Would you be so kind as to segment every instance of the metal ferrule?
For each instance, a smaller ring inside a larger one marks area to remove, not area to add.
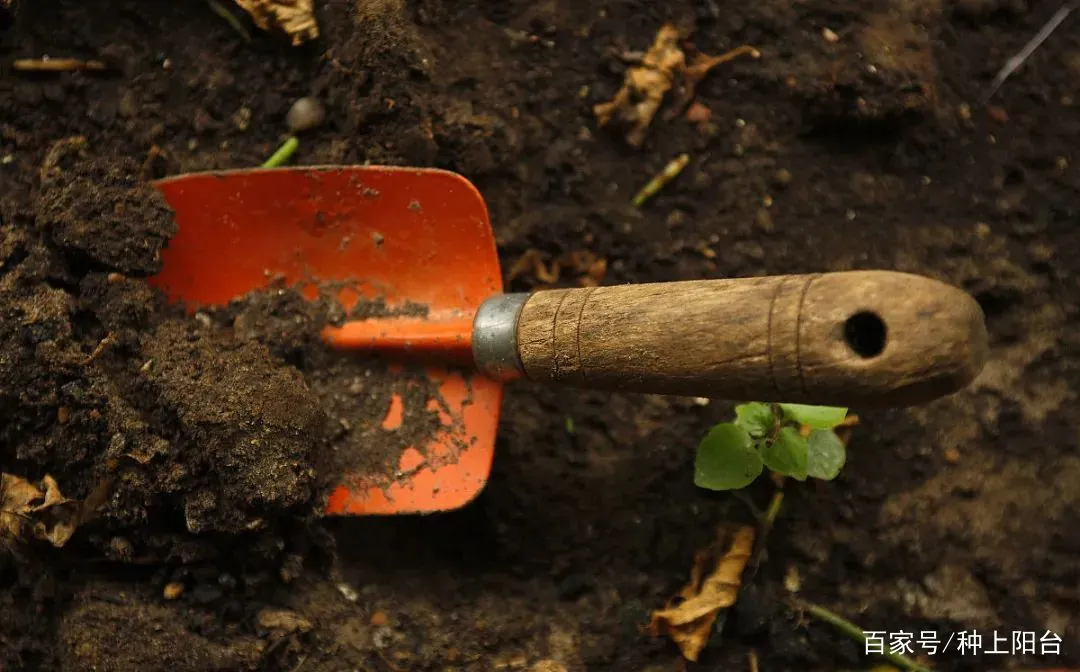
[[[514,293],[495,296],[484,301],[477,311],[473,322],[472,345],[475,365],[479,371],[491,378],[501,381],[508,381],[521,377],[524,372],[518,353],[516,336],[518,318],[524,305],[529,297],[528,293]]]

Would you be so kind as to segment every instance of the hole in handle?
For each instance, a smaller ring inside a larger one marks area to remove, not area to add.
[[[844,339],[848,346],[859,356],[865,359],[876,357],[884,350],[887,338],[887,329],[885,323],[877,314],[867,311],[862,311],[853,315],[846,320],[844,326]]]

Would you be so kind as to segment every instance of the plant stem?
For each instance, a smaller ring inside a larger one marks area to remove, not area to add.
[[[752,558],[749,564],[751,577],[755,576],[760,566],[766,547],[766,541],[782,508],[784,494],[783,490],[777,488],[774,492],[766,511],[758,517],[759,531]]]
[[[232,28],[243,38],[245,42],[251,42],[251,36],[246,27],[241,23],[239,19],[229,11],[216,0],[207,0],[208,4],[212,11],[229,23]]]
[[[763,529],[762,534],[763,538],[772,528],[781,510],[784,496],[783,490],[777,489],[774,493],[764,516],[762,523]]]
[[[690,161],[690,156],[684,153],[668,163],[661,172],[651,179],[632,199],[632,204],[635,208],[639,208],[666,185],[677,177],[683,170]]]
[[[285,163],[295,152],[299,143],[298,139],[294,136],[290,136],[261,166],[263,168],[273,168],[278,167]]]
[[[839,632],[854,640],[862,643],[865,649],[866,638],[863,631],[860,627],[823,607],[818,605],[800,600],[794,600],[790,602],[794,608],[804,611],[818,620],[831,626]],[[886,652],[881,655],[892,664],[909,672],[932,672],[928,669],[903,655]]]

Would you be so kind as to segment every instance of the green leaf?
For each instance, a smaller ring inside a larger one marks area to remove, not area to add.
[[[695,462],[694,484],[700,487],[712,490],[733,490],[742,488],[751,483],[759,476],[763,469],[762,457],[751,445],[751,438],[747,432],[733,423],[721,423],[712,428],[699,444]]]
[[[760,438],[768,435],[773,430],[775,423],[775,417],[770,406],[766,404],[757,402],[753,402],[736,406],[735,411],[736,417],[735,424],[744,430],[753,438]]]
[[[846,447],[840,438],[830,428],[825,430],[813,430],[808,439],[808,460],[807,471],[809,476],[823,480],[832,480],[838,476],[846,461]]]
[[[787,416],[796,422],[809,426],[815,429],[831,429],[841,423],[846,417],[848,408],[844,408],[796,404],[779,404]]]
[[[762,452],[764,464],[772,471],[803,481],[807,478],[808,468],[808,448],[807,441],[793,427],[784,427],[778,433],[776,439],[766,446]]]

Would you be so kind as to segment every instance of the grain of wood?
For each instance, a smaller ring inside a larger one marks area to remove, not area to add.
[[[579,387],[686,396],[858,406],[902,406],[920,404],[956,391],[970,383],[980,372],[989,352],[982,308],[966,292],[928,277],[885,271],[856,271],[839,273],[599,287],[536,292],[523,308],[517,331],[519,354],[528,379]]]

